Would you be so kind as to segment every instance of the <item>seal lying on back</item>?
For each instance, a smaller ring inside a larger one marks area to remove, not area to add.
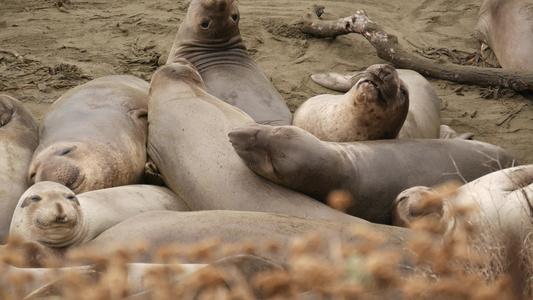
[[[491,63],[507,69],[513,69],[527,71],[533,70],[533,0],[484,0],[481,5],[476,26],[476,33],[481,43],[481,52],[484,58]]]
[[[83,244],[93,239],[105,230],[128,218],[150,210],[173,210],[186,211],[190,210],[186,204],[167,188],[148,185],[133,185],[104,189],[83,193],[76,196],[70,189],[58,183],[49,181],[43,181],[31,186],[20,198],[11,223],[10,235],[16,236],[25,241],[34,241],[49,247],[63,248]]]
[[[483,142],[459,140],[420,139],[388,140],[341,143],[324,142],[302,129],[294,126],[280,126],[254,125],[234,129],[228,136],[236,152],[251,169],[260,175],[282,185],[324,201],[332,190],[341,189],[349,191],[354,199],[346,213],[374,222],[391,224],[391,206],[394,199],[400,192],[412,186],[421,185],[431,186],[451,180],[463,180],[470,181],[500,168],[512,166],[515,161],[514,157],[503,149]]]
[[[209,93],[226,102],[241,109],[255,121],[262,124],[289,125],[292,121],[292,115],[285,102],[254,61],[250,58],[240,36],[239,25],[240,15],[237,7],[233,0],[193,0],[190,4],[186,17],[181,24],[170,52],[167,64],[174,62],[179,58],[187,59],[196,67],[201,75]]]
[[[422,186],[413,187],[399,194],[393,203],[393,213],[396,217],[392,225],[407,227],[416,219],[432,218],[438,215],[438,219],[444,229],[443,233],[452,233],[455,228],[449,224],[458,224],[450,212],[454,206],[471,206],[475,209],[468,221],[478,220],[484,228],[489,226],[494,235],[497,229],[504,233],[512,233],[518,236],[530,233],[532,228],[531,220],[533,203],[533,165],[526,165],[497,171],[486,175],[462,186],[452,195],[441,200],[441,206],[427,205],[428,197],[439,197],[439,194],[430,188]]]
[[[235,127],[253,123],[252,119],[241,110],[222,101],[206,92],[202,79],[193,65],[182,59],[175,63],[162,67],[153,75],[150,88],[149,111],[148,115],[149,131],[147,148],[148,154],[163,178],[165,184],[190,206],[191,210],[234,210],[279,213],[303,217],[321,218],[365,222],[335,210],[305,195],[259,177],[243,164],[227,139],[227,134]]]
[[[143,80],[129,75],[114,75],[97,79],[70,90],[57,100],[52,106],[51,112],[46,116],[41,128],[40,144],[34,154],[29,171],[29,179],[31,183],[42,181],[56,181],[66,186],[76,193],[122,185],[142,182],[146,160],[147,123],[146,119],[149,84]]]
[[[294,113],[293,124],[311,133],[322,141],[343,142],[384,139],[392,139],[396,138],[407,116],[409,108],[409,100],[408,89],[404,82],[400,79],[394,67],[390,65],[371,65],[364,73],[354,86],[345,95],[321,95],[313,97],[304,102]]]
[[[409,97],[409,109],[405,120],[397,137],[401,139],[430,138],[439,138],[439,134],[441,122],[440,102],[437,94],[429,82],[421,75],[417,72],[411,70],[401,69],[396,69],[399,79],[407,86]],[[365,72],[356,72],[344,74],[335,73],[315,74],[311,76],[312,80],[320,85],[337,91],[346,92],[353,88],[361,78]]]
[[[0,243],[3,243],[8,234],[12,216],[19,198],[28,187],[27,179],[27,170],[33,153],[38,144],[38,126],[32,114],[21,102],[16,99],[6,95],[0,95],[0,165],[3,169],[0,175]]]

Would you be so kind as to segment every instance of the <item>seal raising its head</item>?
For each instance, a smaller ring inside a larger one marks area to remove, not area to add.
[[[284,100],[258,66],[250,57],[242,41],[239,29],[240,13],[233,0],[192,0],[185,18],[180,26],[176,36],[167,61],[167,65],[177,61],[181,58],[188,60],[196,67],[204,82],[208,93],[242,110],[258,123],[280,125],[287,125],[292,123],[292,115]]]
[[[396,138],[407,116],[409,109],[409,99],[407,86],[399,77],[394,67],[387,65],[372,65],[363,73],[355,85],[345,95],[321,95],[311,98],[302,104],[294,113],[293,124],[308,131],[320,139],[325,141],[344,142],[366,140],[387,139]]]

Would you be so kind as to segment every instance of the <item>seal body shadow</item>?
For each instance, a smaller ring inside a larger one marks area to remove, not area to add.
[[[249,56],[240,36],[239,25],[240,15],[237,7],[233,0],[193,0],[190,4],[187,14],[178,30],[166,64],[174,62],[179,58],[187,59],[195,66],[202,77],[208,92],[220,99],[242,110],[258,123],[278,125],[287,125],[292,123],[292,115],[285,102],[255,62]]]

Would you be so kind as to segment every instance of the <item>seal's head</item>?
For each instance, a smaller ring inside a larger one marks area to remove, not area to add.
[[[181,25],[183,28],[182,32],[187,32],[186,36],[182,35],[183,38],[193,38],[196,40],[213,40],[231,38],[240,35],[238,26],[240,18],[239,11],[233,0],[193,0],[189,7],[186,18]]]
[[[297,189],[299,185],[309,185],[309,182],[299,182],[299,178],[308,178],[314,176],[301,176],[299,166],[306,163],[308,172],[320,172],[321,166],[326,160],[320,155],[330,153],[316,149],[323,146],[322,142],[310,133],[296,126],[275,126],[254,124],[250,126],[237,128],[233,129],[228,136],[236,152],[249,168],[262,176],[280,184],[286,184],[291,181],[291,185]]]
[[[18,203],[12,219],[10,230],[10,235],[14,235],[19,237],[23,240],[37,242],[49,247],[66,247],[75,245],[83,233],[84,221],[84,216],[79,202],[76,195],[68,188],[58,183],[49,181],[45,181],[37,183],[29,188],[21,197]]]
[[[434,189],[422,186],[415,186],[400,193],[393,202],[392,215],[392,225],[404,227],[410,227],[415,220],[435,221],[438,222],[440,230],[437,231],[443,234],[446,230],[448,225],[448,216],[445,212],[447,208],[443,200]]]
[[[42,149],[37,149],[33,158],[30,164],[29,170],[28,179],[30,185],[42,181],[52,181],[60,183],[76,193],[80,193],[90,190],[85,179],[87,175],[85,165],[90,165],[90,156],[86,154],[87,150],[79,142],[58,142]]]
[[[396,138],[407,116],[409,109],[409,95],[407,85],[400,79],[396,70],[393,66],[386,64],[376,64],[369,67],[358,77],[353,79],[358,80],[349,92],[352,96],[354,106],[364,107],[366,113],[365,122],[370,123],[375,122],[380,125],[379,127],[387,128],[386,132],[379,134],[378,139]]]

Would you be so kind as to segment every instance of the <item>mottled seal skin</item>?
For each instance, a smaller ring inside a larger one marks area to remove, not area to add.
[[[391,209],[394,198],[403,190],[418,185],[431,186],[451,180],[463,180],[470,181],[496,170],[513,165],[516,159],[506,151],[496,146],[477,141],[426,139],[385,140],[344,143],[323,142],[304,130],[294,126],[280,126],[254,125],[234,129],[228,136],[236,152],[250,168],[258,174],[279,184],[311,196],[323,202],[331,190],[342,189],[349,191],[354,199],[346,213],[377,223],[391,224]]]
[[[146,119],[149,84],[143,80],[129,75],[115,75],[100,78],[89,82],[68,91],[53,104],[41,127],[40,144],[34,154],[28,174],[28,180],[32,183],[43,181],[56,181],[70,188],[76,193],[80,193],[92,190],[142,182],[146,160],[147,123]]]
[[[533,67],[533,0],[485,0],[481,5],[476,26],[476,34],[481,43],[481,51],[484,58],[495,65],[501,65],[502,68],[526,71],[531,71]]]
[[[168,59],[167,64],[174,62],[179,58],[187,59],[197,68],[202,77],[208,92],[220,99],[243,110],[255,121],[262,124],[289,125],[292,121],[292,115],[285,102],[254,61],[250,58],[240,36],[239,25],[240,15],[237,7],[233,0],[193,0],[190,4],[187,14],[178,31]]]
[[[404,82],[400,79],[394,67],[390,65],[376,65],[369,66],[357,82],[345,95],[336,95],[326,94],[313,97],[304,102],[295,112],[293,118],[293,124],[311,133],[321,140],[335,142],[346,142],[366,140],[389,139],[396,138],[407,116],[409,108],[409,100],[408,89]]]
[[[291,190],[259,177],[243,164],[227,139],[228,133],[235,127],[253,123],[252,119],[239,109],[224,102],[206,92],[202,79],[194,67],[184,59],[179,62],[167,65],[157,70],[151,80],[148,120],[149,130],[147,149],[150,158],[158,169],[166,185],[188,204],[192,210],[226,210],[259,211],[307,217],[349,220],[356,222],[364,221],[332,209],[326,205],[298,192]]]
[[[149,185],[131,185],[97,190],[75,195],[73,191],[61,184],[49,181],[43,181],[33,185],[22,195],[12,218],[10,234],[17,237],[26,242],[37,242],[48,247],[62,248],[76,246],[87,242],[93,239],[105,230],[128,218],[147,211],[156,210],[173,210],[186,211],[190,210],[186,204],[167,188]]]
[[[405,120],[397,137],[397,138],[402,139],[431,138],[438,138],[440,129],[441,121],[440,102],[437,94],[427,79],[417,72],[411,70],[401,69],[397,69],[398,76],[407,87],[409,98],[409,109]],[[357,72],[344,74],[334,73],[315,74],[310,77],[318,84],[337,91],[346,92],[350,90],[360,79],[364,72]]]
[[[0,243],[4,243],[6,237],[7,237],[12,216],[19,198],[28,187],[27,179],[27,172],[32,155],[38,144],[38,126],[32,114],[21,102],[16,99],[6,95],[0,95],[0,164],[3,170],[0,174]]]
[[[505,234],[511,233],[523,237],[531,232],[532,226],[531,222],[533,199],[533,165],[526,165],[496,171],[481,177],[462,186],[450,196],[441,196],[443,205],[440,210],[442,226],[447,229],[444,233],[451,235],[456,228],[448,224],[460,224],[449,211],[455,206],[472,208],[468,217],[468,222],[477,222],[489,231],[496,235],[498,231]],[[434,207],[420,205],[421,200],[429,195],[435,197],[440,195],[432,189],[421,185],[401,192],[396,199],[393,206],[393,214],[397,215],[398,222],[392,224],[399,226],[409,227],[411,220],[430,216]],[[405,209],[405,207],[418,207],[418,209]]]

